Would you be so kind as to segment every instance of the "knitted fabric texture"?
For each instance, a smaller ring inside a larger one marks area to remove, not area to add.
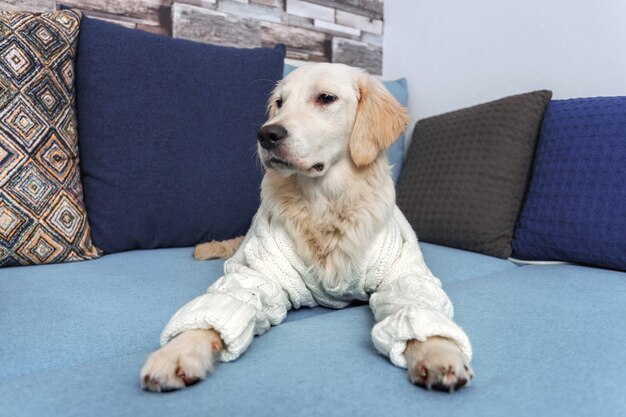
[[[373,343],[379,352],[388,356],[396,366],[407,367],[403,354],[408,340],[415,339],[422,341],[434,335],[450,338],[457,343],[465,357],[470,361],[472,354],[470,343],[462,329],[452,321],[453,308],[439,281],[426,266],[413,230],[397,207],[385,227],[381,230],[355,266],[352,276],[344,278],[337,287],[327,289],[317,277],[315,269],[306,264],[295,251],[295,243],[281,222],[270,218],[262,206],[255,217],[251,228],[243,243],[234,256],[225,263],[225,275],[209,287],[207,293],[187,303],[172,317],[161,335],[161,345],[165,344],[172,338],[186,330],[202,328],[213,328],[219,332],[226,346],[221,355],[221,361],[233,361],[246,350],[255,335],[263,334],[272,326],[284,321],[288,309],[321,305],[333,308],[342,308],[354,300],[369,300],[376,322],[372,332]]]

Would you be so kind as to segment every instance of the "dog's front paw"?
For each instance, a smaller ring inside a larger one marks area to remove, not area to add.
[[[146,361],[140,373],[141,387],[149,391],[160,392],[172,391],[186,387],[206,378],[208,372],[212,371],[218,353],[222,348],[222,342],[218,333],[213,330],[190,330],[182,333],[158,350],[152,353]]]
[[[448,339],[441,337],[430,337],[424,343],[413,340],[409,341],[404,354],[407,361],[409,376],[411,382],[423,388],[449,392],[453,392],[469,383],[473,377],[473,371],[469,363],[462,354],[458,346]]]

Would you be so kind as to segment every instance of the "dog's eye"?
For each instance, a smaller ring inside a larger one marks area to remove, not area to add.
[[[283,104],[283,100],[281,99],[277,99],[275,102],[277,108],[279,109],[281,108]]]
[[[320,94],[317,99],[317,102],[321,104],[329,104],[335,101],[337,98],[336,96],[329,94]]]

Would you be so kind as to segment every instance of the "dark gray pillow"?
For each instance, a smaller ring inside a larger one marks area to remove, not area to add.
[[[415,230],[420,240],[506,258],[512,254],[511,243],[517,218],[521,209],[531,170],[536,142],[544,111],[553,93],[544,90],[514,96],[421,120],[416,125],[412,140],[397,186],[397,203]]]

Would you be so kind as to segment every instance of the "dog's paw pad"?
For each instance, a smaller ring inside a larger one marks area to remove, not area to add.
[[[142,378],[141,383],[141,387],[146,390],[154,392],[167,392],[180,389],[186,386],[185,385],[184,382],[178,378],[163,374],[159,375],[153,374],[145,374]]]
[[[419,386],[427,389],[448,392],[453,392],[463,387],[471,380],[472,376],[470,369],[464,366],[462,370],[452,366],[429,367],[424,361],[420,361],[410,373],[411,382]]]
[[[460,351],[452,342],[440,338],[420,344],[412,354],[409,363],[409,378],[412,383],[429,390],[434,390],[448,392],[453,392],[467,385],[473,377],[473,372],[469,364],[463,356]]]
[[[172,391],[192,385],[206,378],[208,372],[212,371],[217,351],[214,351],[214,344],[216,340],[222,345],[218,335],[206,331],[192,330],[182,334],[160,349],[154,352],[149,356],[140,373],[140,382],[143,389],[156,392]]]
[[[201,380],[202,379],[200,376],[188,375],[183,368],[179,366],[176,371],[176,374],[178,378],[182,380],[186,387],[194,384]]]
[[[472,379],[473,375],[470,369],[466,366],[461,367],[452,365],[444,366],[438,366],[435,364],[430,364],[424,361],[420,361],[410,373],[411,382],[423,388],[430,390],[449,392],[453,392],[465,386]]]

